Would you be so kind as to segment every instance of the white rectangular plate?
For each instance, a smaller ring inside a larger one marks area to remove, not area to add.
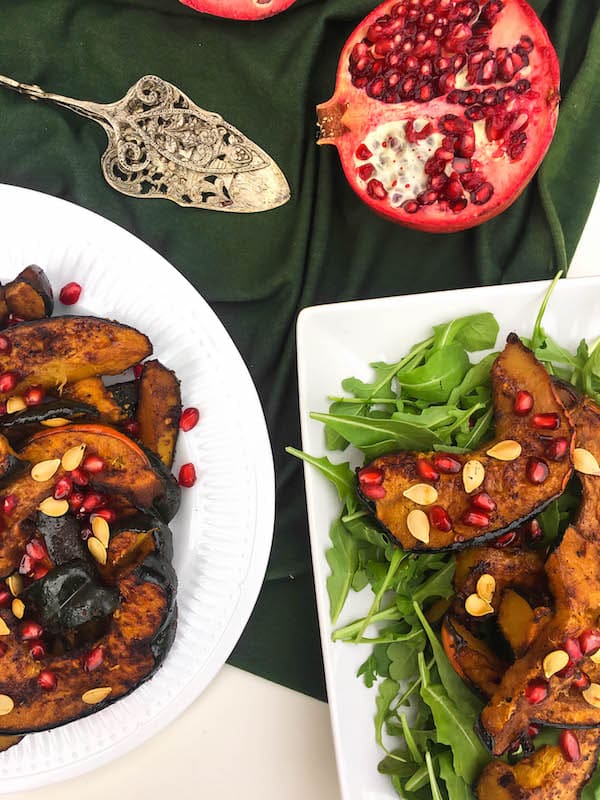
[[[499,349],[510,331],[529,337],[548,282],[533,282],[318,306],[306,309],[300,315],[297,328],[299,391],[303,449],[315,456],[328,455],[332,461],[360,461],[358,453],[350,448],[344,453],[332,453],[325,450],[322,425],[309,418],[310,411],[328,411],[327,395],[342,395],[341,380],[349,375],[370,381],[372,374],[369,364],[376,361],[395,362],[407,352],[411,345],[429,336],[432,326],[464,315],[485,311],[493,312],[501,325],[497,345]],[[356,676],[357,667],[368,657],[370,647],[332,642],[326,581],[329,571],[325,556],[329,543],[329,527],[341,510],[335,490],[312,466],[305,466],[306,492],[317,600],[329,702],[343,800],[392,800],[397,797],[388,778],[377,773],[377,764],[381,757],[374,738],[375,690],[368,690]],[[593,341],[600,336],[600,278],[582,278],[558,282],[544,318],[544,328],[563,345],[574,349],[582,338]],[[352,594],[337,625],[343,625],[365,614],[373,596],[366,589],[361,595]]]

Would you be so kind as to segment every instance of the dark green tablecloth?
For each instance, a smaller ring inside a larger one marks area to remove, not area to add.
[[[114,220],[156,248],[192,281],[220,316],[244,356],[261,395],[271,433],[277,473],[277,517],[274,544],[265,584],[252,618],[230,662],[316,696],[325,696],[312,585],[303,487],[299,465],[283,453],[284,444],[299,442],[293,325],[299,308],[316,303],[548,277],[572,257],[600,177],[600,0],[533,0],[554,39],[562,64],[564,101],[556,139],[539,175],[521,199],[501,217],[472,232],[438,237],[404,230],[373,215],[346,186],[334,149],[315,147],[314,105],[332,95],[337,57],[350,30],[376,4],[371,0],[300,0],[288,13],[258,24],[239,24],[202,16],[170,0],[3,0],[0,36],[0,72],[71,96],[107,102],[120,98],[139,76],[152,72],[176,84],[204,108],[216,110],[270,153],[285,171],[294,193],[290,204],[269,213],[241,216],[179,208],[163,201],[144,202],[119,196],[103,182],[98,163],[106,139],[98,126],[62,110],[0,91],[0,181],[33,188],[76,202]],[[144,281],[144,264],[131,264]]]

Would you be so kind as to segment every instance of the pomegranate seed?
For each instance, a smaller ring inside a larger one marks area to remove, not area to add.
[[[42,564],[37,563],[34,567],[30,577],[34,580],[39,580],[47,575],[49,571],[49,567]]]
[[[514,543],[514,542],[517,537],[516,531],[511,531],[502,535],[495,540],[494,543],[495,546],[500,548],[509,546]]]
[[[367,184],[367,192],[372,199],[382,200],[387,197],[387,192],[383,184],[379,180],[375,179],[371,179]]]
[[[528,684],[525,690],[525,696],[530,704],[535,705],[544,701],[548,695],[548,683],[543,679],[533,679]]]
[[[19,567],[19,573],[23,575],[29,575],[32,573],[34,566],[34,561],[29,555],[25,554],[22,558]]]
[[[22,641],[28,641],[36,639],[40,639],[43,634],[43,629],[41,625],[34,621],[29,620],[22,623],[19,628],[19,635]]]
[[[540,540],[543,536],[543,530],[539,522],[535,519],[529,523],[528,528],[528,535],[531,542],[535,542]]]
[[[560,426],[560,418],[558,413],[553,412],[549,413],[537,414],[532,417],[532,426],[537,429],[550,430],[557,430]]]
[[[372,467],[365,467],[358,472],[358,478],[361,485],[380,485],[383,483],[384,475],[382,470]]]
[[[90,474],[96,474],[102,472],[106,466],[106,462],[100,456],[94,455],[89,455],[85,457],[81,466],[84,471]]]
[[[386,491],[384,487],[379,485],[361,484],[360,488],[363,495],[368,499],[372,500],[376,500],[383,499],[386,495]],[[180,475],[180,485],[187,485],[185,484],[181,484],[181,472]],[[194,482],[195,480],[195,474],[194,476]]]
[[[38,676],[38,684],[42,690],[50,692],[55,690],[58,682],[55,673],[49,670],[42,670]]]
[[[133,368],[133,376],[136,380],[137,381],[142,377],[142,373],[144,370],[144,365],[142,364],[136,364]]]
[[[30,557],[36,561],[41,561],[46,557],[47,553],[46,549],[42,542],[38,539],[34,538],[27,543],[26,548],[26,552]]]
[[[550,472],[549,468],[545,461],[532,457],[527,460],[526,473],[528,479],[532,484],[537,485],[544,483],[548,477]]]
[[[78,512],[84,499],[83,493],[79,491],[74,491],[68,499],[71,512],[76,513]]]
[[[579,636],[579,643],[583,655],[588,656],[594,655],[600,648],[600,632],[596,629],[587,629]]]
[[[45,394],[44,389],[40,386],[33,386],[26,390],[23,396],[24,401],[27,406],[35,406],[41,404],[44,398]]]
[[[182,465],[179,471],[178,481],[180,486],[187,488],[191,488],[196,482],[197,477],[195,467],[193,463],[187,463]]]
[[[365,144],[361,144],[357,149],[355,154],[357,159],[365,161],[372,157],[373,153],[370,150]]]
[[[579,743],[576,734],[572,731],[568,730],[564,730],[560,732],[559,741],[559,745],[565,759],[569,762],[573,763],[579,761],[581,757],[581,753]]]
[[[375,171],[375,168],[373,164],[368,163],[363,165],[358,168],[357,172],[362,181],[368,181],[371,177]]]
[[[8,645],[4,642],[0,642],[0,657],[4,656],[8,650]]]
[[[591,679],[585,672],[579,671],[576,672],[572,682],[572,686],[579,689],[583,690],[588,689],[591,684]]]
[[[54,488],[53,497],[58,500],[67,499],[71,496],[73,485],[72,479],[68,476],[64,474],[56,483]]]
[[[85,514],[89,514],[96,509],[101,507],[106,504],[107,500],[105,496],[99,493],[90,493],[85,496],[78,513]]]
[[[562,647],[569,656],[572,662],[578,663],[583,658],[583,654],[578,640],[572,637],[569,637],[565,639]]]
[[[0,415],[4,416],[6,413],[6,401],[0,401]]]
[[[445,509],[440,506],[434,506],[429,509],[429,517],[431,525],[442,532],[447,532],[451,531],[453,526],[451,518]]]
[[[5,587],[0,587],[0,608],[7,608],[11,606],[12,600],[12,595],[10,591]]]
[[[4,498],[3,503],[3,511],[5,515],[10,516],[15,510],[18,504],[18,500],[17,496],[13,494],[9,494]]]
[[[487,512],[492,512],[496,510],[497,506],[496,502],[490,497],[490,495],[484,492],[481,492],[472,497],[471,501],[473,506],[478,509]]]
[[[448,454],[440,453],[434,457],[433,462],[435,469],[444,474],[456,474],[462,470],[462,464],[459,460]]]
[[[82,659],[82,667],[85,672],[91,672],[98,668],[103,663],[104,657],[104,648],[101,646],[97,646],[84,655]]]
[[[560,461],[564,459],[569,452],[570,444],[569,440],[565,438],[560,437],[553,440],[546,446],[545,451],[546,457],[553,461]]]
[[[84,472],[82,468],[78,468],[71,471],[70,477],[71,477],[73,483],[79,486],[87,486],[89,482],[88,475]]]
[[[12,350],[12,344],[10,340],[4,335],[0,335],[0,355],[8,355]]]
[[[138,422],[134,420],[130,420],[124,423],[123,423],[122,427],[125,433],[132,437],[137,438],[140,432],[140,427]]]
[[[75,282],[69,282],[61,288],[59,295],[60,302],[64,305],[72,305],[78,302],[80,298],[82,290],[81,285]]]
[[[29,652],[31,657],[35,660],[40,660],[45,657],[47,653],[46,648],[44,644],[41,640],[33,640],[30,644]]]
[[[4,393],[8,393],[13,391],[18,382],[18,373],[15,371],[7,371],[0,374],[0,392]]]
[[[527,731],[527,735],[532,739],[536,737],[540,734],[541,730],[541,726],[531,723],[528,727]]]
[[[487,527],[490,523],[489,515],[484,513],[471,510],[464,514],[462,520],[464,524],[470,527],[483,528]]]
[[[93,517],[100,517],[104,519],[109,523],[114,523],[117,518],[117,513],[112,509],[107,508],[103,508],[98,510],[94,512]]]
[[[414,200],[407,200],[402,205],[403,210],[408,214],[413,214],[418,211],[420,207],[418,203]]]
[[[416,460],[416,468],[419,475],[423,480],[434,482],[439,480],[440,475],[429,461],[421,458]]]

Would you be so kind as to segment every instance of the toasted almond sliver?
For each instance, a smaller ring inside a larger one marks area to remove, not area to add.
[[[573,458],[575,470],[583,474],[594,476],[600,476],[600,466],[595,456],[589,451],[583,448],[575,448]]]
[[[403,492],[404,497],[408,498],[419,505],[430,505],[436,502],[438,495],[437,490],[431,485],[423,483],[419,483],[412,486]]]
[[[586,702],[590,705],[596,708],[600,708],[600,684],[592,683],[587,689],[582,692],[583,697]]]
[[[78,468],[83,460],[84,453],[87,445],[83,442],[82,444],[76,445],[68,449],[62,456],[61,462],[63,469],[70,472]]]
[[[409,531],[414,538],[426,544],[429,542],[430,534],[430,524],[427,515],[421,509],[414,509],[407,515],[407,526]]]
[[[60,459],[51,459],[39,462],[33,466],[30,473],[33,480],[37,482],[45,482],[51,479],[55,474],[60,466],[61,462]]]
[[[487,455],[497,460],[509,462],[517,459],[522,454],[522,448],[519,442],[507,439],[499,442],[487,451]]]
[[[13,597],[18,597],[23,589],[23,580],[22,576],[18,573],[14,573],[6,579],[6,583]]]
[[[491,603],[496,587],[496,582],[494,577],[490,574],[485,574],[481,575],[477,582],[476,590],[479,597],[488,603]]]
[[[41,421],[41,425],[48,427],[59,427],[64,426],[70,424],[70,420],[64,418],[56,417],[50,419]]]
[[[0,636],[5,636],[10,634],[10,630],[7,625],[5,621],[0,616]]]
[[[7,399],[6,404],[6,413],[11,414],[26,409],[27,405],[24,400],[21,396],[12,396]]]
[[[69,504],[67,500],[57,500],[52,497],[48,497],[40,503],[39,510],[46,515],[52,517],[60,517],[67,513],[69,509]]]
[[[475,459],[467,461],[464,465],[462,475],[464,488],[467,493],[470,493],[481,486],[485,477],[485,470],[482,463]]]
[[[87,541],[89,551],[95,560],[100,564],[105,565],[107,561],[107,552],[106,548],[100,540],[94,537],[90,537]]]
[[[25,606],[23,602],[20,598],[13,599],[11,609],[14,616],[18,619],[22,619],[24,615],[25,610]]]
[[[567,652],[563,650],[555,650],[546,655],[543,661],[543,668],[545,676],[548,679],[566,667],[570,660]]]
[[[97,687],[89,690],[84,693],[81,698],[83,702],[90,705],[100,703],[110,695],[112,691],[112,687]]]
[[[483,599],[477,594],[470,594],[465,601],[465,609],[470,616],[477,617],[482,617],[495,612],[491,604],[487,601]]]
[[[10,696],[2,694],[0,694],[0,717],[11,713],[14,708],[14,702]]]
[[[101,543],[107,549],[110,539],[110,528],[108,522],[103,517],[96,515],[91,515],[91,527],[94,535]]]

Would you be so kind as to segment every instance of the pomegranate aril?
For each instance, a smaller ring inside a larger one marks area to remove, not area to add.
[[[0,392],[4,393],[8,393],[13,391],[18,382],[19,377],[17,371],[7,371],[0,374]]]
[[[524,50],[527,54],[528,53],[532,52],[534,48],[534,42],[529,36],[525,35],[521,35],[519,45],[520,49]]]
[[[44,389],[40,386],[33,386],[26,390],[23,395],[23,399],[27,406],[35,406],[41,404],[44,399],[45,393]]]
[[[34,640],[30,643],[29,650],[30,656],[35,660],[40,660],[45,657],[47,653],[46,648],[44,644],[41,640]]]
[[[572,681],[572,686],[578,689],[583,690],[587,689],[591,684],[591,679],[585,672],[579,671],[576,672]]]
[[[91,672],[98,668],[103,663],[104,657],[104,648],[101,646],[97,646],[91,650],[82,657],[82,667],[85,672]]]
[[[525,691],[525,697],[530,704],[535,705],[544,701],[548,697],[549,685],[544,679],[533,679],[527,684]]]
[[[532,410],[534,403],[534,399],[532,394],[525,390],[519,390],[516,395],[513,405],[513,410],[516,415],[521,416],[525,416]]]
[[[434,482],[439,480],[440,474],[431,462],[423,458],[416,459],[416,469],[419,476],[424,480]]]
[[[25,321],[24,318],[17,316],[12,313],[10,313],[7,319],[7,324],[10,328],[11,327]]]
[[[458,213],[466,208],[468,202],[466,198],[462,197],[462,198],[451,200],[449,202],[449,207],[454,213]]]
[[[523,94],[527,92],[532,87],[529,81],[525,79],[520,79],[522,80],[517,81],[515,85],[514,84],[514,89],[517,94]]]
[[[87,474],[83,470],[81,467],[79,467],[71,471],[70,475],[73,482],[75,484],[78,486],[87,486],[89,483],[89,478]]]
[[[106,467],[106,462],[100,456],[94,455],[87,455],[84,459],[80,467],[87,473],[92,474],[96,474],[102,472]]]
[[[489,527],[490,522],[489,515],[481,511],[471,510],[465,513],[462,518],[462,523],[470,527],[481,528]]]
[[[404,203],[403,202],[402,207],[405,212],[409,214],[413,214],[417,212],[420,207],[416,200],[409,200]]]
[[[107,498],[103,495],[99,493],[90,493],[85,496],[78,513],[84,514],[88,514],[106,504]]]
[[[19,573],[23,575],[29,575],[32,573],[34,566],[34,560],[29,555],[25,554],[22,558],[19,567]]]
[[[109,524],[115,522],[117,518],[117,513],[113,509],[105,508],[101,508],[93,512],[95,517],[100,517],[107,521]]]
[[[0,335],[0,355],[8,355],[12,350],[12,344],[10,340],[4,335]]]
[[[19,627],[19,636],[22,641],[27,641],[36,639],[40,639],[43,634],[43,629],[41,625],[34,621],[29,620],[22,623]]]
[[[73,485],[72,479],[68,475],[64,475],[56,482],[53,493],[53,497],[58,500],[67,499],[71,496]]]
[[[417,196],[417,202],[421,205],[430,205],[437,201],[439,196],[437,192],[433,190],[428,190],[423,192]]]
[[[60,302],[64,305],[73,305],[80,299],[82,288],[80,284],[76,282],[69,282],[61,288],[59,295]]]
[[[447,511],[442,506],[434,506],[430,508],[428,513],[430,522],[433,527],[443,532],[447,532],[451,531],[453,526],[452,521]]]
[[[42,670],[38,676],[38,686],[45,691],[52,691],[56,689],[58,683],[56,675],[52,671],[48,670]]]
[[[465,116],[468,120],[473,121],[479,121],[485,118],[485,112],[482,106],[478,105],[473,105],[465,110]]]
[[[14,512],[18,505],[18,497],[14,494],[9,494],[4,498],[2,506],[4,515],[10,516]]]
[[[449,454],[441,453],[433,457],[433,467],[439,472],[445,474],[456,474],[462,470],[463,463]]]
[[[69,504],[71,512],[76,513],[78,512],[84,499],[84,494],[79,491],[74,491],[68,499]]]
[[[367,192],[372,199],[382,200],[387,197],[387,192],[384,186],[379,180],[375,179],[371,179],[367,184]]]
[[[131,437],[136,438],[139,436],[140,430],[140,426],[138,422],[134,420],[130,420],[122,424],[123,431]]]
[[[26,553],[32,558],[36,561],[41,561],[46,557],[47,553],[46,548],[40,540],[36,539],[31,539],[26,545]]]
[[[383,483],[384,475],[383,470],[373,467],[365,467],[358,472],[358,479],[361,485],[380,485]]]
[[[358,177],[363,181],[368,181],[371,176],[375,171],[375,167],[371,164],[363,164],[361,168],[360,166],[357,171],[358,173]]]
[[[543,538],[543,530],[539,522],[535,519],[530,521],[527,528],[527,533],[530,541],[534,543],[538,541]]]
[[[386,495],[386,491],[384,487],[380,485],[361,484],[360,489],[362,493],[367,499],[372,500],[378,500],[383,499]],[[186,484],[180,484],[183,485],[188,485]]]
[[[579,636],[579,643],[583,655],[587,656],[594,655],[600,648],[600,631],[595,629],[587,629]]]
[[[564,758],[569,762],[574,763],[579,761],[581,757],[581,753],[578,739],[575,733],[570,730],[564,730],[560,732],[559,741],[559,745]]]
[[[543,413],[532,415],[531,423],[534,428],[544,430],[557,430],[560,426],[560,418],[558,413],[553,412],[549,413]]]
[[[550,473],[549,467],[544,460],[533,457],[528,459],[526,467],[526,476],[531,483],[535,485],[539,485],[545,482]]]
[[[525,151],[528,139],[527,134],[521,130],[517,132],[511,132],[506,150],[507,153],[510,159],[514,161],[520,159]]]
[[[496,510],[497,504],[490,495],[484,492],[480,492],[472,497],[471,500],[472,506],[482,511],[490,513]]]
[[[487,182],[480,186],[477,190],[473,191],[470,196],[471,202],[477,205],[484,205],[490,200],[494,193],[494,188],[492,184]]]
[[[195,483],[197,478],[194,463],[187,463],[182,465],[179,471],[178,479],[179,485],[185,488],[191,488]]]
[[[11,593],[7,588],[3,586],[4,587],[0,587],[0,608],[8,608],[12,603],[13,597]]]
[[[545,451],[546,457],[553,461],[560,461],[564,459],[569,452],[570,446],[569,440],[565,438],[561,437],[554,439],[546,446]]]
[[[568,654],[571,661],[577,664],[583,657],[583,653],[579,641],[573,637],[568,637],[563,641],[562,649]]]
[[[94,534],[90,528],[82,528],[80,532],[80,536],[81,538],[84,542],[91,538]]]
[[[527,735],[532,739],[536,737],[540,734],[541,730],[541,726],[532,723],[528,726],[527,731]]]
[[[49,571],[49,567],[44,564],[36,563],[34,566],[30,577],[34,580],[39,580],[47,575]]]

